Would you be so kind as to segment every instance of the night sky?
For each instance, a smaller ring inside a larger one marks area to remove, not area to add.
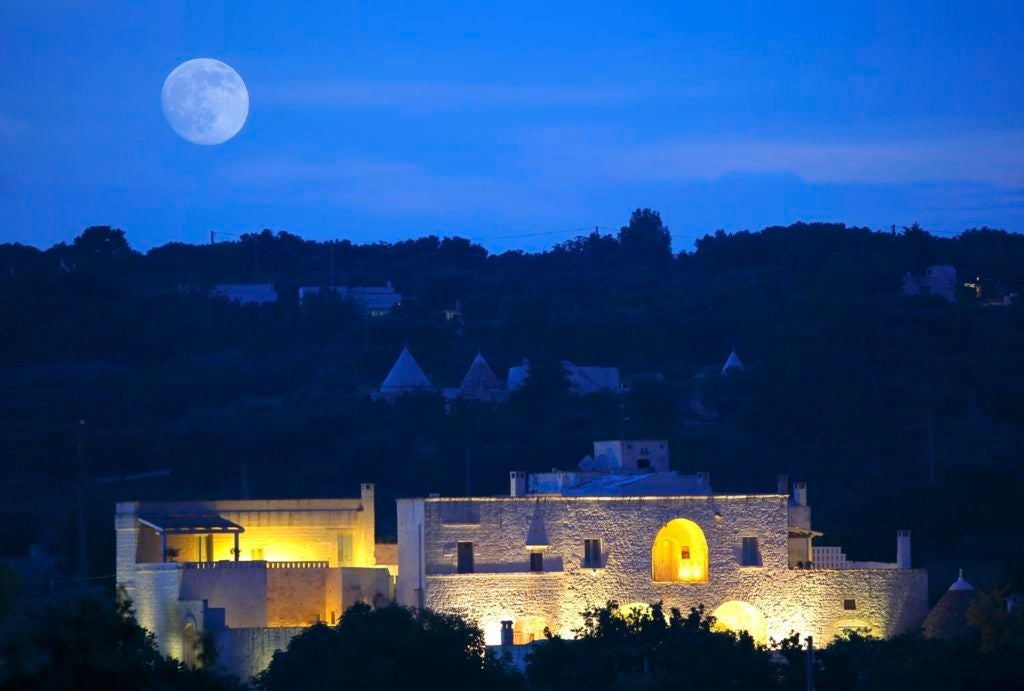
[[[89,224],[123,227],[134,247],[145,249],[169,241],[205,242],[213,228],[227,235],[267,227],[317,239],[396,240],[430,233],[475,238],[491,249],[540,249],[596,226],[612,232],[639,206],[660,209],[681,251],[704,233],[823,219],[880,228],[917,222],[942,235],[981,225],[1024,231],[1024,2],[731,3],[643,2],[477,3],[93,2],[7,0],[0,15],[0,239],[42,246],[70,240]],[[249,119],[237,137],[217,147],[196,146],[176,136],[163,118],[159,95],[165,77],[180,63],[195,57],[214,57],[234,67],[246,82],[251,100]]]

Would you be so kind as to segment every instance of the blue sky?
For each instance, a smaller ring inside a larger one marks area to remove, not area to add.
[[[659,209],[673,233],[675,249],[690,249],[695,238],[719,228],[732,231],[805,220],[839,221],[878,228],[917,222],[943,235],[981,225],[1024,231],[1024,2],[634,2],[488,3],[78,2],[7,0],[0,27],[0,239],[43,246],[69,240],[89,224],[122,226],[132,245],[143,249],[169,241],[204,242],[212,228],[228,236],[265,227],[319,239],[394,240],[431,233],[475,238],[490,249],[541,249],[596,225],[613,231],[639,206]],[[177,137],[163,119],[159,91],[168,72],[195,56],[219,58],[239,71],[250,92],[250,117],[237,137],[218,147],[199,147]]]

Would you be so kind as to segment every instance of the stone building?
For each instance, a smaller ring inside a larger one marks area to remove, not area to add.
[[[404,347],[379,388],[379,394],[387,399],[407,394],[428,393],[436,390],[407,347]]]
[[[363,484],[359,498],[307,500],[239,500],[188,502],[124,502],[116,505],[116,578],[123,595],[131,600],[139,623],[155,634],[160,651],[193,666],[197,663],[204,634],[213,638],[223,668],[244,680],[265,668],[275,650],[285,647],[292,636],[316,621],[335,622],[347,608],[359,601],[381,603],[393,598],[394,555],[382,556],[392,567],[378,565],[374,540],[374,486]]]
[[[889,564],[846,562],[843,568],[815,568],[812,540],[819,535],[811,527],[806,485],[797,482],[790,494],[787,481],[781,477],[776,491],[762,494],[714,494],[707,474],[683,475],[669,470],[668,444],[663,441],[600,441],[579,470],[534,474],[512,471],[509,496],[412,498],[398,500],[399,573],[396,599],[402,604],[461,614],[479,622],[489,645],[509,638],[523,644],[542,637],[545,629],[569,638],[582,621],[580,611],[613,599],[626,607],[659,601],[684,610],[703,604],[724,628],[749,631],[756,640],[780,639],[795,631],[824,643],[843,630],[854,629],[885,637],[920,626],[927,611],[927,571],[910,568],[910,532],[899,532],[896,563]]]

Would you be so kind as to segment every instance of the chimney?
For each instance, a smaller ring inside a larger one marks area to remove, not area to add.
[[[789,479],[787,474],[779,474],[776,476],[777,486],[777,493],[781,495],[789,495]]]
[[[501,621],[500,645],[504,647],[513,645],[514,640],[513,623],[510,619]]]
[[[911,569],[911,530],[897,530],[897,554],[896,561],[898,569]]]
[[[510,471],[510,496],[517,497],[526,496],[526,473],[523,471]]]
[[[792,497],[794,502],[797,506],[807,506],[807,486],[806,482],[795,482],[793,485]]]

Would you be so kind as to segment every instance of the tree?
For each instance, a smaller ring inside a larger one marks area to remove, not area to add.
[[[671,243],[671,235],[657,211],[645,208],[634,210],[628,225],[621,228],[617,236],[623,253],[628,260],[633,260],[649,265],[667,266],[672,260]]]
[[[111,228],[110,226],[93,226],[84,230],[73,242],[73,248],[78,252],[84,254],[112,256],[125,256],[133,253],[127,241],[123,230]]]
[[[685,615],[675,608],[667,614],[660,603],[624,611],[614,600],[599,608],[589,608],[582,613],[585,622],[575,633],[576,641],[566,641],[556,636],[544,644],[535,646],[529,657],[528,678],[530,688],[539,691],[601,691],[699,689],[776,689],[793,688],[796,680],[787,676],[785,668],[773,663],[769,650],[755,645],[748,635],[713,631],[714,618],[705,614],[703,607],[693,608]]]
[[[229,691],[238,689],[237,685],[211,671],[187,669],[178,661],[162,656],[156,648],[153,635],[140,626],[132,615],[129,602],[115,605],[107,596],[98,595],[49,600],[15,613],[6,619],[0,633],[0,691],[31,689],[50,691],[136,691],[143,688],[158,691],[186,690],[207,691]]]
[[[457,617],[425,610],[417,611],[395,605],[374,609],[365,604],[358,604],[347,610],[337,626],[314,625],[292,640],[286,650],[276,652],[269,667],[254,680],[257,687],[266,691],[289,691],[300,688],[315,691],[397,689],[414,688],[426,691],[473,691],[480,689],[499,691],[519,688],[519,679],[498,662],[486,657],[482,633],[479,628]]]

